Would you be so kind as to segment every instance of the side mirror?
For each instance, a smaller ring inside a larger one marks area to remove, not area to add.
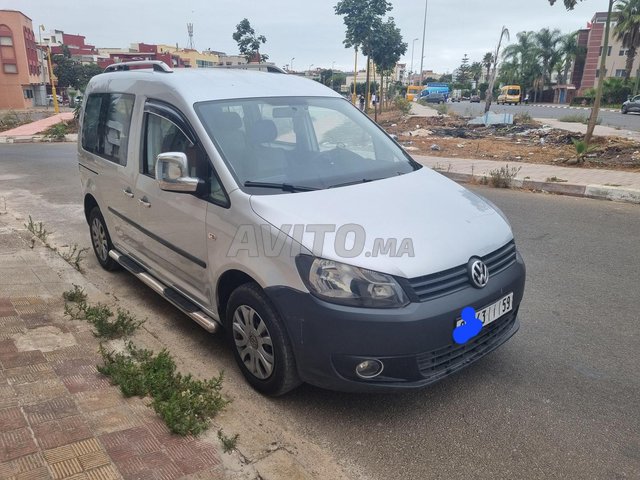
[[[156,161],[155,172],[156,179],[161,190],[167,191],[189,193],[196,192],[200,179],[188,176],[188,163],[186,155],[181,152],[168,152],[159,154]]]

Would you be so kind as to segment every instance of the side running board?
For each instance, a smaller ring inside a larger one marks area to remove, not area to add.
[[[128,256],[121,254],[114,250],[110,250],[108,255],[112,258],[149,287],[187,315],[202,327],[210,333],[214,333],[218,331],[220,327],[219,323],[211,317],[205,313],[195,304],[174,289],[166,286],[152,276],[140,265]]]

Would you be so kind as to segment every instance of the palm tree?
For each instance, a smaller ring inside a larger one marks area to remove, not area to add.
[[[640,0],[622,0],[616,5],[617,19],[617,23],[613,30],[617,40],[622,42],[623,48],[627,49],[626,58],[626,82],[632,75],[633,64],[637,51],[640,46]]]
[[[570,82],[568,76],[570,68],[574,65],[577,58],[579,56],[583,53],[584,47],[579,45],[577,40],[578,32],[574,32],[563,36],[560,40],[558,50],[561,55],[562,61],[564,63],[564,67],[562,75],[562,83],[566,84]]]
[[[561,38],[561,34],[560,30],[556,29],[551,30],[547,28],[543,28],[535,34],[535,41],[537,45],[537,51],[539,56],[542,61],[542,71],[543,81],[542,88],[544,91],[544,86],[548,80],[550,81],[550,74],[554,66],[552,62],[557,58],[556,51],[556,47]]]
[[[476,90],[478,87],[479,81],[483,73],[483,67],[482,63],[478,62],[473,62],[470,67],[469,69],[469,73],[472,79],[474,80]]]
[[[513,65],[514,64],[519,66],[519,73],[517,81],[523,86],[526,92],[528,86],[532,85],[534,78],[537,74],[537,67],[538,63],[537,50],[535,42],[535,33],[531,31],[523,31],[516,34],[517,42],[506,47],[503,54],[505,61]]]
[[[486,70],[486,79],[487,83],[489,81],[490,71],[493,60],[493,56],[492,52],[487,52],[484,56],[482,62],[483,65]]]

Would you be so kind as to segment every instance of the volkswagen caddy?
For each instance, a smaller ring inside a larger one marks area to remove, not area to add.
[[[104,269],[124,268],[210,332],[224,330],[243,376],[258,392],[281,395],[303,382],[341,391],[395,391],[419,388],[450,375],[505,343],[519,328],[518,311],[524,292],[525,268],[507,219],[493,204],[412,159],[390,136],[341,96],[322,84],[261,66],[255,69],[172,69],[161,62],[133,62],[114,65],[90,80],[83,102],[78,153],[85,212],[96,257]],[[464,308],[472,307],[482,327],[463,342],[454,340],[453,332],[468,325],[461,317]]]

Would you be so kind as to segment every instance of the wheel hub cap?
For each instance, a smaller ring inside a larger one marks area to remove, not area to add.
[[[238,307],[234,313],[232,324],[234,342],[238,353],[243,363],[249,372],[257,378],[262,380],[266,379],[272,374],[274,366],[274,355],[272,339],[265,323],[260,316],[253,308],[246,305],[243,305]]]

